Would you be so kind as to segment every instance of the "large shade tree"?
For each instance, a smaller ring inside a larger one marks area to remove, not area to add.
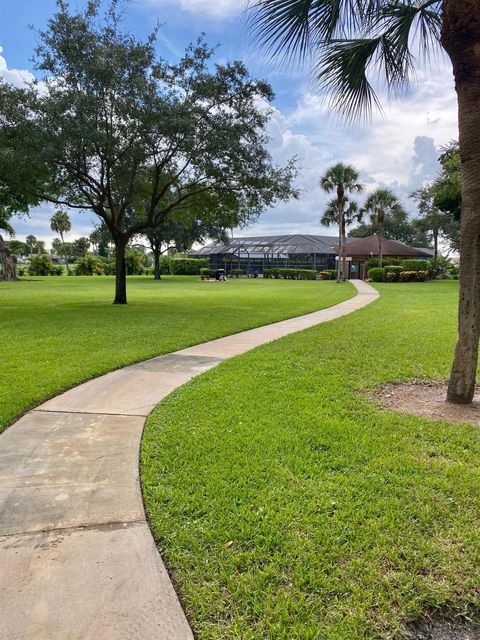
[[[344,281],[347,277],[346,242],[346,204],[348,200],[347,193],[357,193],[363,191],[363,186],[359,180],[359,173],[353,166],[342,163],[337,163],[329,168],[326,172],[320,179],[320,185],[323,190],[328,193],[335,192],[336,196],[335,203],[337,210],[336,218],[338,223],[339,235],[339,262],[337,270],[337,281]]]
[[[461,255],[458,327],[458,337],[447,396],[449,402],[466,404],[472,401],[475,389],[480,331],[480,109],[480,13],[478,0],[259,0],[252,3],[250,16],[256,37],[272,54],[279,53],[288,59],[309,57],[314,80],[330,94],[332,105],[345,116],[353,118],[366,114],[380,102],[369,79],[377,73],[384,78],[387,91],[398,94],[408,86],[412,71],[421,54],[428,60],[439,60],[434,49],[444,49],[452,64],[458,103],[462,202],[460,251]]]
[[[274,97],[268,83],[253,79],[241,62],[213,65],[213,51],[202,41],[190,46],[177,65],[158,59],[155,52],[155,33],[145,42],[123,31],[115,1],[104,12],[100,0],[90,0],[84,12],[72,13],[66,3],[60,2],[45,31],[40,33],[36,56],[36,68],[47,75],[42,92],[31,90],[17,95],[20,115],[28,114],[28,128],[19,116],[19,123],[8,123],[18,136],[17,153],[27,156],[40,156],[53,180],[55,195],[35,190],[35,196],[76,209],[93,211],[105,223],[115,243],[116,263],[115,304],[127,302],[125,251],[130,238],[164,223],[171,214],[194,205],[208,193],[213,207],[241,209],[249,219],[254,218],[265,208],[294,194],[291,184],[295,172],[293,162],[282,168],[274,166],[267,147],[268,138],[264,130],[271,114],[265,105]],[[133,208],[135,216],[127,215]]]
[[[384,188],[376,188],[367,198],[363,207],[363,212],[369,215],[371,223],[376,225],[379,248],[379,254],[378,261],[379,267],[383,267],[383,250],[385,235],[385,220],[387,215],[394,217],[406,216],[404,209],[396,195],[391,190]]]

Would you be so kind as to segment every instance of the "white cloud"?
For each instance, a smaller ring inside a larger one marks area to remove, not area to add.
[[[244,11],[246,3],[241,0],[144,0],[144,2],[152,7],[165,7],[172,6],[193,14],[199,14],[217,19],[226,19],[240,14]]]
[[[13,69],[9,69],[7,65],[6,60],[1,54],[0,57],[0,77],[7,83],[17,87],[21,87],[35,79],[33,74],[27,70]],[[0,54],[3,53],[3,49],[4,48],[0,47]]]

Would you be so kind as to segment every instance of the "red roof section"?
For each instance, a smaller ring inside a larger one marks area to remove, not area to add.
[[[379,241],[378,236],[374,234],[363,238],[348,239],[346,249],[347,256],[378,256],[379,252]],[[383,255],[394,257],[432,257],[421,249],[408,246],[400,242],[392,240],[386,239],[383,242]]]

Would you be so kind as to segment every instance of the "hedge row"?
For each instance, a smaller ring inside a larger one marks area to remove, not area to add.
[[[399,282],[397,281],[406,282],[424,282],[431,276],[427,270],[405,270],[403,267],[390,265],[383,268],[379,268],[377,267],[369,269],[368,274],[368,278],[375,282]]]
[[[280,279],[278,278],[297,280],[316,280],[316,270],[301,269],[281,268],[272,268],[270,269],[264,269],[263,274],[264,278],[271,278]]]

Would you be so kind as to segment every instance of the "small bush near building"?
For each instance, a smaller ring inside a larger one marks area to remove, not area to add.
[[[37,276],[60,275],[63,273],[63,268],[59,265],[54,265],[47,254],[41,254],[39,255],[31,255],[28,270],[28,274],[32,276]]]
[[[382,282],[384,279],[385,275],[385,271],[383,268],[375,267],[374,268],[370,268],[368,271],[368,278],[373,281],[376,282]]]
[[[428,271],[403,271],[400,275],[400,281],[405,282],[423,282],[427,280],[429,276]]]
[[[86,256],[77,258],[76,263],[75,275],[85,276],[102,275],[104,271],[102,263],[99,259],[92,255],[86,255]]]
[[[189,258],[170,258],[170,273],[173,275],[200,275],[200,270],[203,268],[207,268],[209,264],[209,259]]]
[[[336,276],[336,270],[326,269],[328,270],[323,270],[319,272],[320,279],[325,280],[331,280],[335,278]]]
[[[272,268],[270,269],[264,269],[263,274],[264,278],[271,278],[280,279],[278,278],[297,280],[316,280],[316,271],[314,270],[301,269],[279,268]]]
[[[365,267],[366,265],[367,272],[372,268],[377,268],[379,262],[378,258],[371,258],[365,262]],[[388,258],[388,266],[402,266],[403,264],[402,260],[394,258]],[[386,260],[386,258],[385,257],[383,260],[384,264]]]
[[[402,263],[405,271],[423,271],[428,272],[431,266],[431,260],[405,260]]]
[[[245,270],[236,268],[238,269],[233,269],[232,272],[231,271],[233,277],[238,277],[245,274]]]
[[[215,270],[210,268],[201,268],[200,271],[200,275],[203,277],[213,277],[215,274]]]
[[[394,282],[400,280],[400,275],[405,269],[401,266],[392,265],[388,265],[384,267],[385,279],[388,282]]]

